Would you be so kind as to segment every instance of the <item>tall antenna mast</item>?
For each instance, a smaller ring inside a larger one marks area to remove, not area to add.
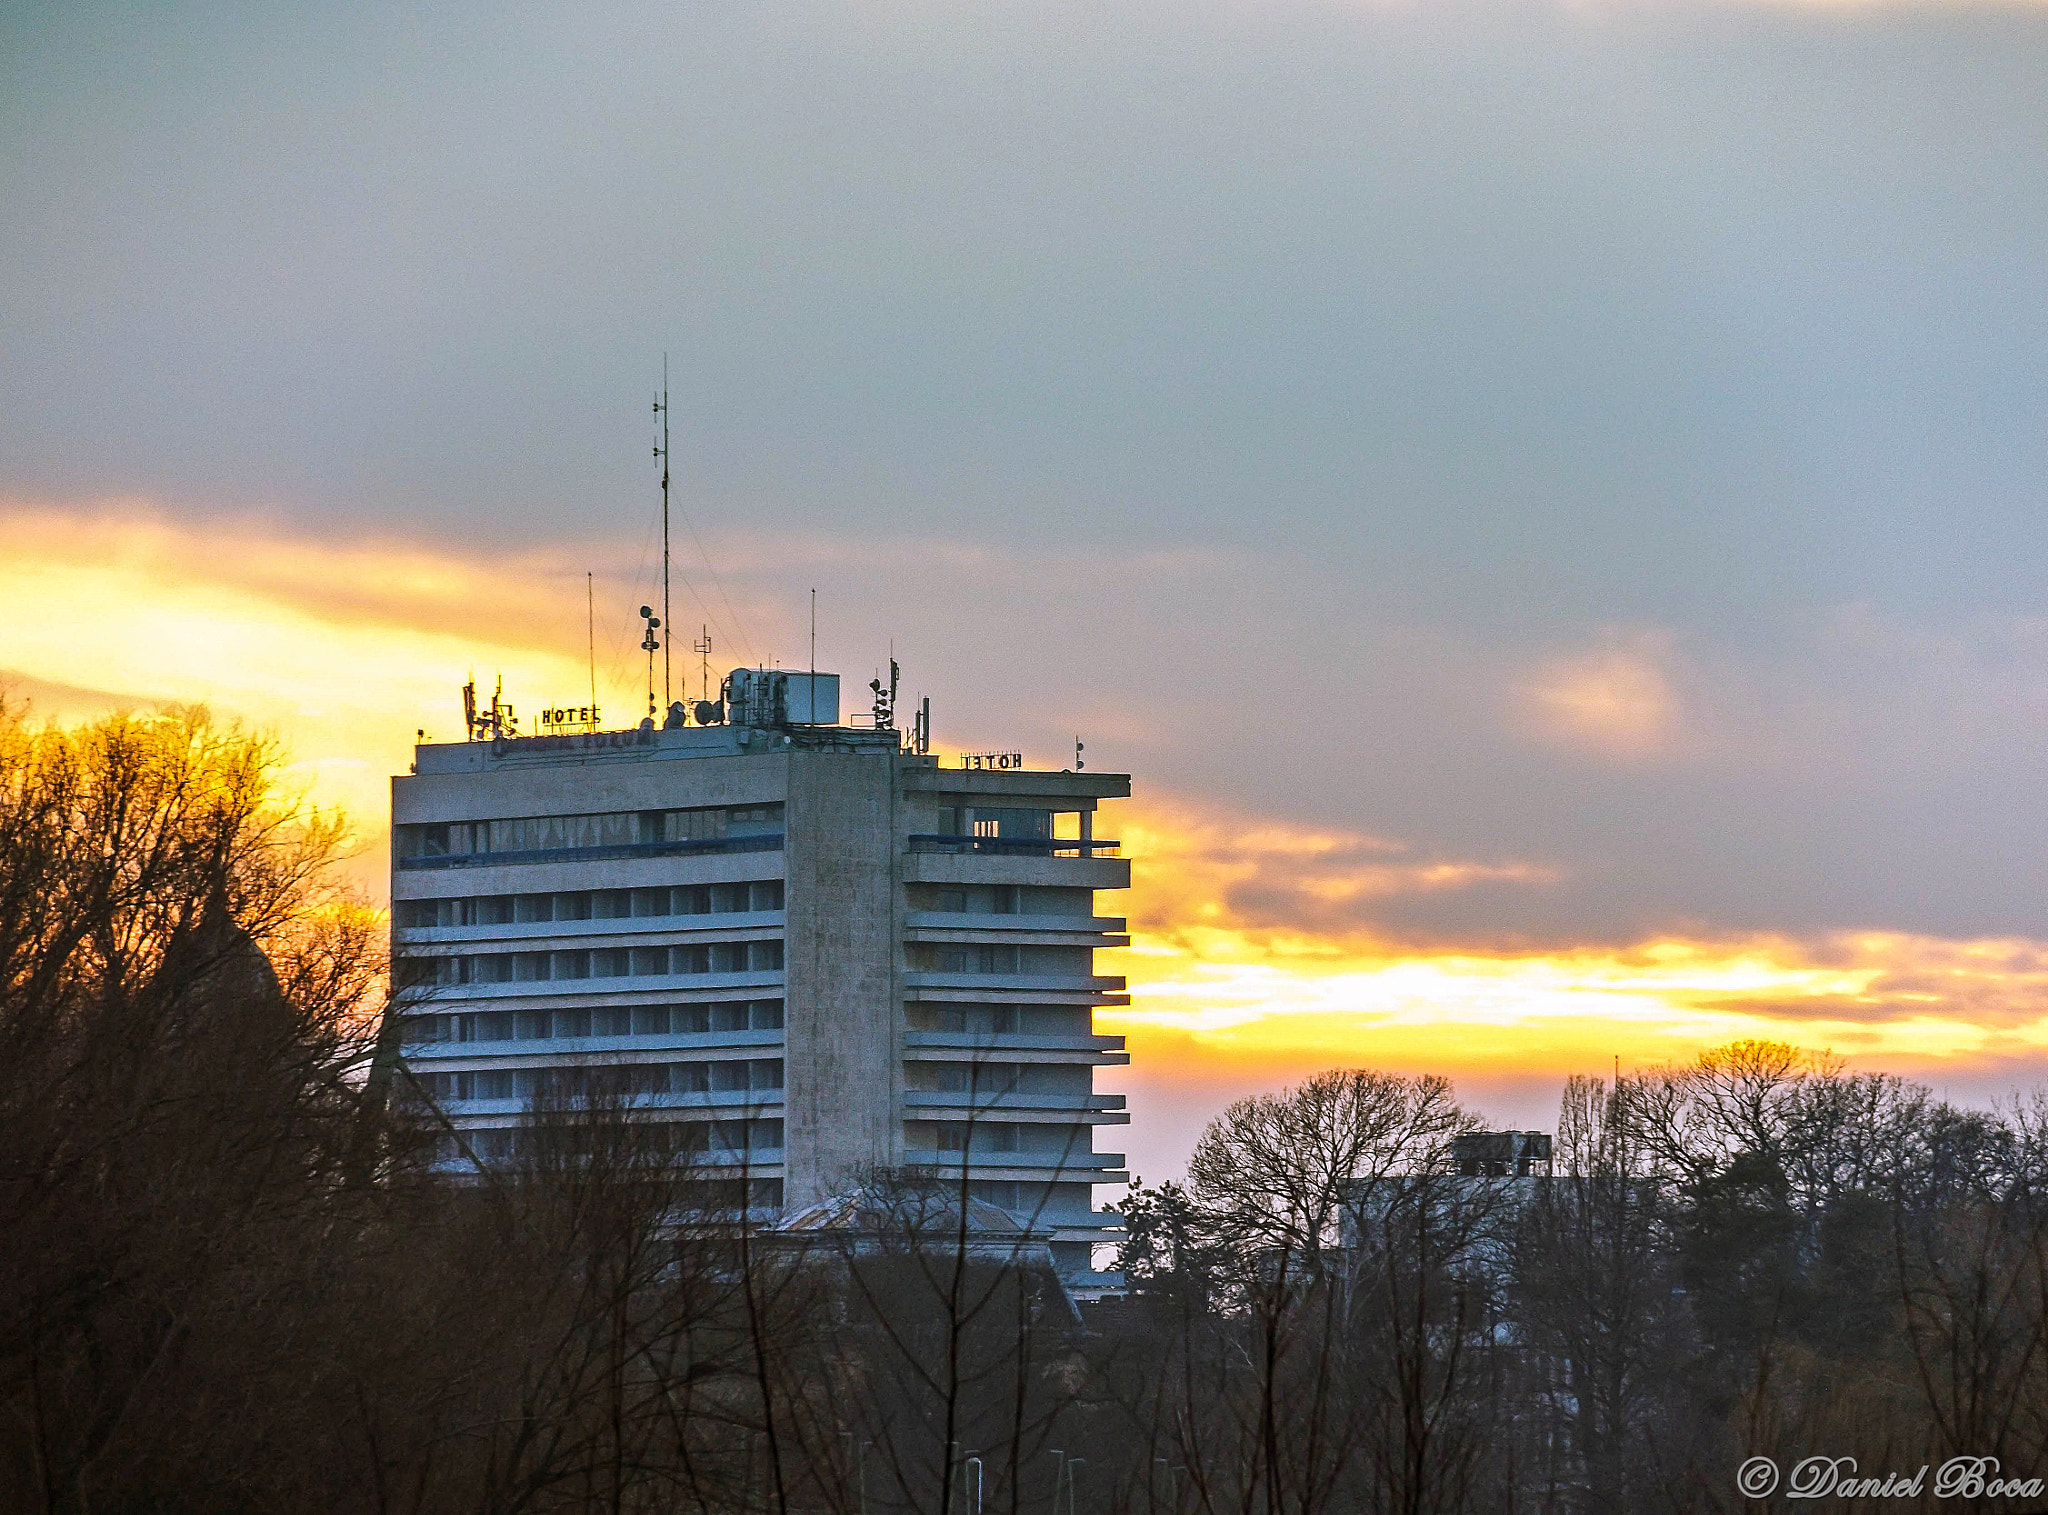
[[[653,452],[661,462],[662,520],[662,625],[663,706],[672,701],[668,626],[671,621],[670,586],[670,490],[668,396],[668,357],[664,352],[662,391],[652,407],[661,424],[661,437]]]
[[[700,656],[700,674],[703,702],[708,703],[713,702],[713,695],[708,678],[708,656],[713,647],[712,639],[707,624],[701,628],[700,636],[693,644],[693,648]]]
[[[589,725],[592,730],[597,729],[597,704],[595,692],[594,631],[594,573],[587,570],[587,651],[588,659],[591,715]]]

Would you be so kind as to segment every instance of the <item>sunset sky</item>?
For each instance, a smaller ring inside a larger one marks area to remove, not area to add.
[[[53,717],[198,698],[285,736],[309,792],[354,814],[377,889],[386,787],[416,732],[458,737],[462,680],[502,678],[520,712],[587,699],[586,574],[594,575],[598,698],[625,725],[645,697],[636,615],[659,565],[650,400],[667,354],[673,402],[679,632],[711,627],[715,663],[804,661],[815,586],[819,662],[862,686],[894,650],[947,751],[997,747],[1134,774],[1135,798],[1101,826],[1136,859],[1130,1009],[1100,1018],[1131,1037],[1132,1167],[1164,1178],[1227,1099],[1333,1064],[1443,1071],[1493,1120],[1549,1127],[1560,1081],[1767,1034],[1987,1100],[2048,1072],[2048,5],[1499,0],[455,6],[70,4],[0,10],[0,684]]]

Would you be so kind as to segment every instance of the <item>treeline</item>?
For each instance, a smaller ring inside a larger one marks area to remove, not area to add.
[[[1201,1489],[1205,1509],[1592,1512],[1804,1508],[1792,1473],[1807,1458],[1854,1459],[1801,1475],[1807,1491],[1932,1468],[1917,1498],[1835,1499],[1821,1508],[2038,1509],[2048,1454],[2048,1107],[2039,1099],[1999,1114],[1959,1109],[1894,1076],[1849,1073],[1836,1061],[1753,1040],[1616,1082],[1573,1078],[1564,1094],[1551,1176],[1462,1179],[1449,1161],[1455,1136],[1478,1126],[1443,1081],[1338,1071],[1228,1109],[1198,1143],[1187,1185],[1137,1191],[1127,1205],[1130,1333],[1162,1348],[1121,1390],[1146,1406],[1138,1422]],[[1941,1464],[1973,1458],[1985,1483],[2036,1480],[2016,1498],[1934,1498]],[[1772,1499],[1742,1498],[1737,1468],[1760,1455],[1778,1468]]]
[[[1567,1089],[1550,1177],[1461,1178],[1452,1144],[1479,1124],[1444,1082],[1348,1070],[1233,1106],[1201,1138],[1185,1184],[1136,1189],[1126,1204],[1128,1299],[1074,1308],[1033,1233],[933,1176],[878,1172],[792,1230],[758,1225],[744,1174],[706,1187],[619,1094],[544,1102],[519,1156],[454,1179],[435,1163],[446,1132],[395,1056],[381,922],[329,883],[338,827],[279,798],[276,751],[190,714],[42,731],[0,714],[0,1512],[742,1512],[1306,1515],[1322,1512],[1737,1510],[1744,1458],[1852,1457],[1876,1474],[1973,1454],[2030,1477],[2048,1454],[2047,1115],[2037,1103],[1996,1115],[1950,1108],[1917,1086],[1751,1042],[1682,1067]]]

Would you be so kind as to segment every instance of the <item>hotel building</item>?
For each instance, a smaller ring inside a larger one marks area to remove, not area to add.
[[[1091,1186],[1125,1182],[1123,1155],[1096,1151],[1096,1128],[1126,1123],[1122,1097],[1095,1093],[1093,1068],[1127,1061],[1121,1038],[1094,1034],[1093,1008],[1125,1002],[1123,980],[1094,973],[1094,950],[1126,943],[1123,919],[1097,914],[1096,891],[1128,888],[1129,864],[1095,830],[1097,803],[1129,794],[1128,775],[1024,769],[1007,755],[947,768],[891,730],[838,724],[836,677],[746,673],[756,693],[717,724],[419,745],[412,773],[393,779],[393,949],[416,964],[428,986],[407,1025],[405,1061],[477,1161],[511,1156],[536,1096],[607,1079],[640,1118],[668,1123],[682,1157],[760,1212],[793,1212],[839,1193],[869,1170],[913,1168],[967,1179],[975,1196],[1050,1231],[1059,1268],[1080,1283],[1116,1218],[1094,1211]],[[789,722],[786,678],[817,698],[816,723]]]

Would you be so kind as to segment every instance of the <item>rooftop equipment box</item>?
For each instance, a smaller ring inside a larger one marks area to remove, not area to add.
[[[839,674],[807,673],[742,668],[731,671],[727,687],[731,720],[734,724],[768,727],[796,724],[837,725],[839,721]]]

